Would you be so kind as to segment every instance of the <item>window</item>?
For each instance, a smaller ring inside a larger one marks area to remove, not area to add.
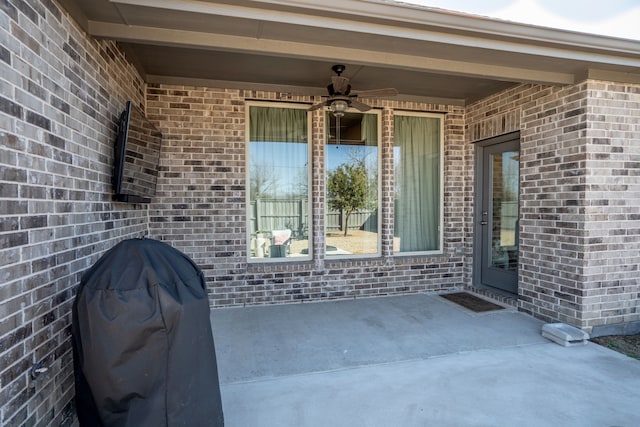
[[[396,114],[394,120],[394,178],[395,182],[394,215],[394,253],[412,253],[439,252],[442,248],[442,213],[443,209],[442,194],[442,119],[438,116],[423,114]]]
[[[346,112],[338,121],[332,113],[327,113],[326,120],[327,128],[326,165],[326,205],[325,236],[327,257],[340,256],[376,255],[380,253],[379,176],[379,134],[379,112],[368,113]]]
[[[312,254],[309,243],[310,229],[310,160],[308,115],[305,107],[280,107],[265,105],[249,105],[247,121],[248,125],[247,163],[248,183],[248,252],[250,260],[255,261],[265,260],[274,261],[309,259]]]
[[[311,259],[311,153],[310,140],[311,118],[306,106],[257,103],[247,105],[247,246],[250,261],[292,261]],[[379,256],[381,252],[381,182],[380,111],[361,112],[349,111],[338,119],[331,113],[326,112],[325,204],[325,254],[326,258]],[[422,113],[396,113],[394,119],[393,164],[394,194],[393,212],[394,218],[393,251],[398,255],[441,253],[443,237],[443,123],[441,115]]]

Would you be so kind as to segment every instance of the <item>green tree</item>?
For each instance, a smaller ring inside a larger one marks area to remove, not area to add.
[[[364,207],[367,203],[368,185],[368,181],[366,169],[364,162],[354,162],[356,163],[343,164],[328,173],[327,187],[328,195],[328,206],[332,209],[341,211],[345,214],[344,227],[344,235],[347,236],[349,218],[352,213]]]

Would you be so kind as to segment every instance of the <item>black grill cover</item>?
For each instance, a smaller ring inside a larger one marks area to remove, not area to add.
[[[73,332],[76,398],[76,407],[81,427],[150,427],[199,426],[216,427],[224,425],[214,345],[210,323],[210,311],[203,274],[190,258],[163,242],[147,239],[132,239],[120,242],[101,257],[82,279],[73,307]]]

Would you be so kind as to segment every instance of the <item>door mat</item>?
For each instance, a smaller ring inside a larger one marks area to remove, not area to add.
[[[458,293],[442,294],[440,296],[448,300],[464,307],[475,312],[483,312],[504,309],[504,307],[466,292],[456,292]]]

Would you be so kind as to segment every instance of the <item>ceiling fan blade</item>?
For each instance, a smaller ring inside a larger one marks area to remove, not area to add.
[[[319,109],[325,106],[326,106],[326,101],[325,101],[312,105],[309,109],[308,107],[307,111],[314,111]]]
[[[368,105],[353,99],[350,102],[350,106],[362,112],[364,112],[369,110],[372,108]]]
[[[393,88],[385,88],[383,89],[379,89],[359,91],[353,93],[359,97],[381,97],[394,96],[398,95],[397,89]]]
[[[340,76],[332,76],[332,81],[333,89],[336,94],[340,94],[345,95],[348,93],[349,85],[349,78]]]

